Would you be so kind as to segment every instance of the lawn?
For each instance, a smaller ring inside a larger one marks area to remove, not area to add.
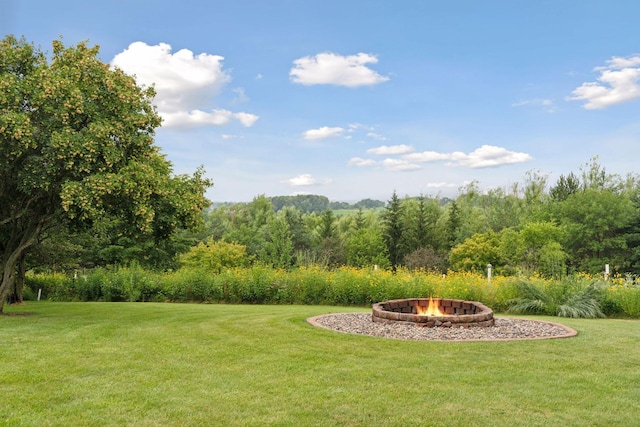
[[[640,417],[640,320],[592,320],[548,318],[578,330],[577,338],[507,342],[412,342],[343,334],[310,326],[305,319],[321,313],[367,310],[342,307],[267,305],[223,305],[143,303],[71,303],[31,302],[24,306],[6,308],[7,313],[29,313],[0,317],[0,425],[15,426],[146,426],[257,425],[305,426],[514,426],[581,426],[638,425]]]

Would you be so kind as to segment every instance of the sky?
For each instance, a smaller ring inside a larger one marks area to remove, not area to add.
[[[268,197],[302,194],[324,195],[332,201],[389,200],[392,195],[453,197],[472,182],[484,191],[523,183],[530,172],[545,175],[551,185],[563,174],[576,173],[594,157],[609,174],[637,174],[640,155],[640,3],[636,0],[437,1],[427,0],[231,0],[184,1],[144,0],[78,1],[0,0],[0,35],[13,34],[51,52],[51,42],[61,37],[66,46],[82,42],[100,46],[100,59],[135,76],[140,86],[155,86],[157,95],[154,101],[164,121],[154,137],[177,174],[192,174],[201,164],[214,185],[206,194],[213,202],[247,202],[262,194]]]

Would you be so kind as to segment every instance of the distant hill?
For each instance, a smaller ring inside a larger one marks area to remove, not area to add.
[[[353,204],[346,202],[331,202],[326,196],[310,195],[297,195],[293,196],[278,196],[269,198],[276,212],[285,207],[294,207],[299,210],[306,213],[323,212],[329,209],[335,210],[354,209],[363,209],[376,208],[385,206],[385,202],[377,200],[367,199],[362,200]]]
[[[326,211],[328,209],[339,211],[375,209],[384,208],[387,202],[368,198],[353,203],[338,201],[330,201],[326,196],[314,195],[296,195],[294,196],[280,196],[268,197],[272,204],[276,212],[286,207],[293,207],[305,213],[318,213]],[[221,206],[229,206],[243,203],[229,202],[214,202],[209,209],[215,209]],[[440,200],[440,206],[444,205],[452,200],[445,197]]]

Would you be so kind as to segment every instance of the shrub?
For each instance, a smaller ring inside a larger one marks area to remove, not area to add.
[[[207,270],[211,273],[219,273],[225,268],[232,268],[245,266],[248,260],[246,252],[246,246],[234,243],[230,243],[222,241],[215,241],[211,239],[204,243],[202,242],[195,246],[190,248],[188,252],[180,256],[180,261],[182,265],[188,268],[202,270]]]
[[[442,273],[446,273],[446,260],[431,247],[419,247],[404,257],[404,263],[410,271],[420,270],[431,271]]]
[[[522,279],[518,280],[517,285],[519,296],[513,300],[508,310],[518,313],[527,313],[553,315],[562,317],[591,318],[604,317],[600,304],[602,284],[594,281],[589,283],[573,278],[564,278],[564,279],[552,282],[546,282],[544,286],[538,286],[528,280]]]
[[[612,282],[612,286],[609,287],[606,300],[611,311],[615,314],[621,314],[632,317],[640,317],[640,284],[637,279],[631,276],[626,276],[628,277],[614,279]]]

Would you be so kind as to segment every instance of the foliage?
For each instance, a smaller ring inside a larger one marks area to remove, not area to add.
[[[246,247],[235,243],[230,243],[211,239],[204,243],[202,242],[195,246],[185,253],[180,256],[180,262],[184,267],[195,270],[201,269],[210,273],[220,273],[223,269],[228,268],[241,267],[247,265]]]
[[[37,256],[28,256],[26,265],[39,271],[137,263],[146,268],[169,270],[178,268],[177,254],[189,251],[187,247],[214,240],[246,246],[246,255],[242,265],[254,263],[287,269],[320,267],[335,270],[345,266],[391,268],[396,270],[435,269],[445,272],[448,267],[460,272],[469,270],[484,275],[487,264],[492,263],[494,275],[558,278],[584,270],[596,275],[609,263],[612,274],[640,272],[640,241],[637,224],[640,217],[640,179],[631,175],[624,180],[608,174],[595,161],[582,169],[582,174],[561,179],[549,193],[545,192],[547,176],[537,172],[528,172],[524,183],[483,192],[475,181],[463,187],[455,200],[425,197],[399,199],[394,193],[386,208],[335,212],[331,209],[308,213],[290,205],[274,210],[273,199],[258,195],[251,203],[223,204],[199,214],[204,227],[196,232],[183,231],[160,240],[152,233],[134,235],[130,232],[120,233],[128,220],[118,217],[103,216],[87,231],[60,222],[58,230],[45,230],[42,235],[51,241],[40,244]],[[608,300],[607,313],[616,313],[616,302]],[[299,202],[316,198],[294,197]],[[57,243],[62,250],[55,252]]]
[[[404,265],[411,270],[432,270],[444,273],[446,272],[446,260],[431,247],[419,247],[404,257]]]
[[[293,237],[288,223],[285,218],[272,218],[268,223],[265,232],[265,239],[258,254],[258,260],[263,263],[271,266],[275,268],[289,268],[293,266],[294,260],[294,250]]]
[[[167,238],[179,227],[196,226],[201,218],[200,213],[208,203],[203,194],[210,183],[199,169],[193,176],[172,176],[171,165],[153,144],[154,129],[160,125],[160,118],[152,105],[154,89],[138,87],[134,78],[98,60],[98,47],[89,47],[83,42],[73,47],[65,47],[61,40],[54,41],[50,60],[38,49],[23,39],[7,36],[0,43],[0,311],[13,284],[16,265],[37,243],[44,230],[62,224],[77,228],[90,226],[101,218],[116,218],[121,220],[120,234],[130,236],[150,235],[159,240]]]
[[[551,188],[549,192],[550,196],[554,201],[559,202],[566,200],[569,196],[578,192],[580,185],[579,178],[572,172],[565,176],[561,174],[556,184]]]
[[[378,228],[364,228],[355,231],[352,236],[347,239],[346,246],[347,261],[348,265],[361,268],[370,267],[376,265],[380,268],[385,269],[391,266],[388,255],[388,247],[385,243],[384,239]]]
[[[297,195],[293,196],[281,196],[271,197],[270,200],[275,211],[277,212],[286,207],[292,207],[300,211],[305,213],[318,212],[322,212],[329,209],[329,200],[326,196],[310,195]]]
[[[248,258],[272,265],[293,267],[318,265],[324,267],[388,265],[384,262],[372,261],[378,249],[364,247],[367,240],[376,244],[375,231],[364,232],[360,230],[380,230],[385,240],[386,256],[392,269],[436,266],[444,271],[451,260],[451,269],[484,271],[488,262],[493,265],[495,273],[505,275],[540,275],[554,279],[582,270],[596,274],[608,263],[613,273],[634,272],[639,269],[640,239],[636,224],[640,214],[640,179],[629,175],[625,181],[607,174],[595,161],[584,168],[580,178],[574,174],[562,179],[552,188],[553,194],[546,192],[547,175],[534,171],[528,172],[524,182],[483,192],[475,181],[463,187],[455,200],[420,196],[401,199],[394,193],[384,209],[355,210],[337,213],[330,209],[317,213],[306,213],[293,207],[287,207],[276,212],[263,195],[248,204],[225,205],[204,214],[206,232],[197,236],[201,242],[210,237],[246,245]],[[283,264],[275,254],[276,241],[283,243],[289,238],[272,240],[276,236],[290,236],[293,246],[293,256],[287,249]],[[420,248],[430,248],[447,262],[427,261],[428,255]],[[286,221],[286,230],[283,224],[276,234],[271,220],[283,217]]]
[[[563,250],[560,242],[563,241],[564,229],[551,222],[540,221],[527,223],[520,232],[522,239],[524,252],[522,255],[521,263],[527,271],[550,276],[559,276],[564,273],[564,267],[566,258],[566,254]]]
[[[622,315],[640,319],[640,284],[637,279],[632,276],[625,276],[627,277],[614,279],[605,296],[604,303],[612,314],[617,315]]]
[[[445,213],[443,216],[444,225],[442,229],[444,237],[443,247],[448,251],[452,249],[458,243],[458,236],[462,222],[459,205],[455,200],[448,204]]]
[[[441,215],[441,211],[438,199],[421,196],[416,199],[412,199],[408,198],[403,201],[404,208],[402,214],[403,230],[402,249],[403,257],[405,260],[407,255],[421,248],[431,247],[435,248],[442,246],[437,237],[436,225]]]
[[[271,219],[276,216],[270,201],[263,195],[256,197],[249,203],[245,205],[238,205],[230,212],[231,222],[231,226],[229,232],[223,235],[223,240],[236,243],[246,246],[248,255],[251,256],[257,256],[261,249],[266,233],[267,225]]]
[[[399,269],[394,273],[380,269],[347,267],[332,269],[312,265],[288,270],[257,264],[247,267],[224,268],[217,275],[202,266],[184,267],[177,271],[162,273],[147,271],[134,264],[128,267],[112,268],[100,268],[69,275],[58,273],[29,273],[25,280],[32,298],[42,289],[42,298],[57,301],[151,301],[274,304],[324,304],[361,306],[391,299],[425,297],[429,296],[480,301],[497,312],[510,311],[573,317],[597,317],[603,315],[640,318],[640,286],[632,279],[614,279],[607,285],[593,277],[580,275],[569,276],[560,280],[532,277],[527,279],[494,275],[489,282],[484,274],[451,271],[444,275],[435,271]]]
[[[468,271],[481,272],[486,270],[488,264],[496,264],[500,263],[500,253],[499,248],[500,244],[499,235],[492,231],[486,233],[478,233],[469,238],[451,250],[449,260],[452,269],[456,271]]]
[[[559,203],[556,208],[562,224],[566,229],[564,245],[571,254],[572,264],[576,270],[591,273],[602,271],[605,262],[614,265],[623,265],[627,246],[623,231],[629,224],[633,215],[633,206],[631,200],[623,194],[608,190],[597,190],[589,188],[583,191],[571,195],[564,201]]]
[[[602,283],[593,282],[586,284],[582,281],[577,281],[572,278],[566,278],[562,280],[548,283],[543,286],[537,286],[533,282],[523,279],[519,279],[516,284],[520,295],[513,300],[509,308],[512,312],[521,313],[530,313],[579,318],[590,318],[605,317],[600,307]]]
[[[535,276],[527,280],[495,275],[489,282],[483,274],[467,272],[450,272],[443,274],[434,271],[399,269],[394,273],[380,269],[347,267],[329,269],[317,266],[302,267],[289,270],[254,263],[251,267],[225,268],[217,274],[200,267],[189,268],[184,267],[177,271],[164,273],[146,271],[136,265],[111,269],[99,268],[73,275],[28,273],[26,280],[30,295],[36,295],[42,288],[42,298],[58,301],[138,301],[215,302],[266,304],[326,304],[346,306],[361,306],[391,299],[434,296],[483,302],[495,311],[518,310],[532,313],[576,317],[584,317],[606,311],[607,315],[621,317],[640,317],[640,288],[631,281],[614,280],[608,287],[588,276],[571,276],[558,281]]]
[[[403,209],[401,202],[395,191],[394,191],[391,199],[388,203],[382,216],[383,224],[383,237],[387,247],[387,253],[392,269],[395,271],[401,261],[403,254],[402,250],[403,244],[403,240],[404,226],[402,221]]]

